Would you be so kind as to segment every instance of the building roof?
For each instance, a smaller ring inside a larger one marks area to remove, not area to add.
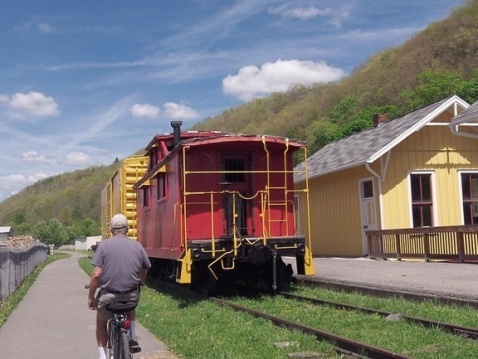
[[[0,233],[10,233],[11,231],[11,226],[0,226]]]
[[[453,118],[452,122],[450,123],[454,126],[457,125],[461,125],[470,122],[478,122],[478,101],[474,103],[469,107]]]
[[[309,179],[316,177],[369,163],[372,163],[396,146],[413,133],[419,130],[445,111],[455,111],[455,104],[465,110],[470,105],[456,95],[451,97],[440,101],[396,119],[382,124],[375,128],[363,131],[327,145],[309,157],[307,163],[308,167],[307,171]],[[302,182],[305,178],[305,164],[304,162],[295,167],[296,173],[294,177],[294,182]]]

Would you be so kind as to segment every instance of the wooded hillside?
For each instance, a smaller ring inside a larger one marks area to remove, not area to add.
[[[294,85],[286,93],[275,93],[268,97],[254,100],[240,106],[226,110],[217,117],[208,118],[192,127],[196,130],[216,130],[252,134],[270,134],[290,137],[308,141],[310,154],[330,142],[372,126],[372,116],[377,113],[385,113],[392,119],[454,94],[458,95],[470,103],[478,100],[478,0],[469,0],[466,5],[454,11],[448,18],[432,24],[400,46],[381,51],[360,66],[349,76],[336,83],[318,84],[312,86]],[[15,235],[27,233],[40,221],[45,221],[55,218],[68,229],[69,237],[100,234],[100,193],[106,182],[113,174],[119,164],[113,164],[63,174],[42,180],[0,203],[0,226],[12,225]]]

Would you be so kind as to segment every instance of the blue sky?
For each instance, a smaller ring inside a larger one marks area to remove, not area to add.
[[[117,158],[127,157],[148,144],[155,134],[171,131],[170,120],[183,120],[183,128],[254,98],[266,96],[272,92],[286,91],[291,84],[303,83],[308,84],[339,80],[378,51],[400,44],[433,22],[447,17],[456,6],[464,5],[462,0],[289,0],[185,0],[181,1],[151,0],[69,0],[53,1],[20,0],[0,2],[0,201],[43,178],[95,165],[110,164]]]

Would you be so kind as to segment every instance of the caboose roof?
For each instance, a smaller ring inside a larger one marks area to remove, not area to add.
[[[267,142],[285,143],[287,140],[291,146],[301,147],[305,146],[305,142],[296,140],[289,139],[284,137],[268,135],[250,135],[244,134],[228,133],[217,131],[182,131],[180,134],[181,142],[190,144],[195,143],[197,144],[238,141],[247,141],[252,142],[257,141],[261,142],[263,136]],[[171,141],[175,138],[173,133],[169,133],[165,134],[160,134],[155,136],[146,147],[146,151],[147,151],[156,146],[158,142],[165,141]]]
[[[220,135],[222,133],[218,131],[181,131],[181,140],[185,139],[194,138],[201,138]],[[165,133],[163,134],[159,134],[153,137],[153,138],[146,147],[146,151],[149,151],[151,148],[156,147],[158,142],[165,142],[174,140],[174,133]]]
[[[277,143],[283,145],[287,143],[291,146],[295,148],[300,148],[305,146],[305,142],[300,141],[296,140],[291,140],[287,138],[278,136],[262,135],[250,135],[240,134],[224,133],[220,133],[210,137],[198,137],[181,140],[181,144],[190,146],[223,143],[238,142],[259,143],[263,141],[269,144]]]
[[[266,135],[254,135],[236,134],[213,131],[204,131],[202,132],[192,131],[181,132],[181,140],[178,145],[136,183],[133,187],[135,189],[142,187],[144,185],[159,172],[165,171],[165,166],[169,161],[172,155],[185,146],[201,146],[217,144],[238,143],[261,143],[264,141],[272,148],[276,144],[283,147],[287,144],[289,148],[296,150],[306,146],[305,142],[296,140],[291,140],[285,137]],[[148,152],[161,141],[168,141],[173,140],[174,134],[156,135],[146,149]]]

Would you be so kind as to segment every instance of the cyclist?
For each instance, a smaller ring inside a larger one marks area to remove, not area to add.
[[[114,315],[105,309],[107,303],[119,301],[139,301],[139,288],[145,281],[148,270],[151,264],[145,251],[140,243],[127,237],[129,227],[127,219],[123,214],[115,214],[111,220],[111,230],[113,237],[103,241],[99,244],[91,261],[94,266],[90,281],[88,300],[88,307],[92,310],[97,310],[96,329],[96,336],[100,359],[106,359],[107,329],[107,321]],[[135,333],[135,310],[127,314],[131,322],[131,334],[130,347],[132,352],[141,352]],[[95,293],[98,288],[100,289],[95,299]]]

